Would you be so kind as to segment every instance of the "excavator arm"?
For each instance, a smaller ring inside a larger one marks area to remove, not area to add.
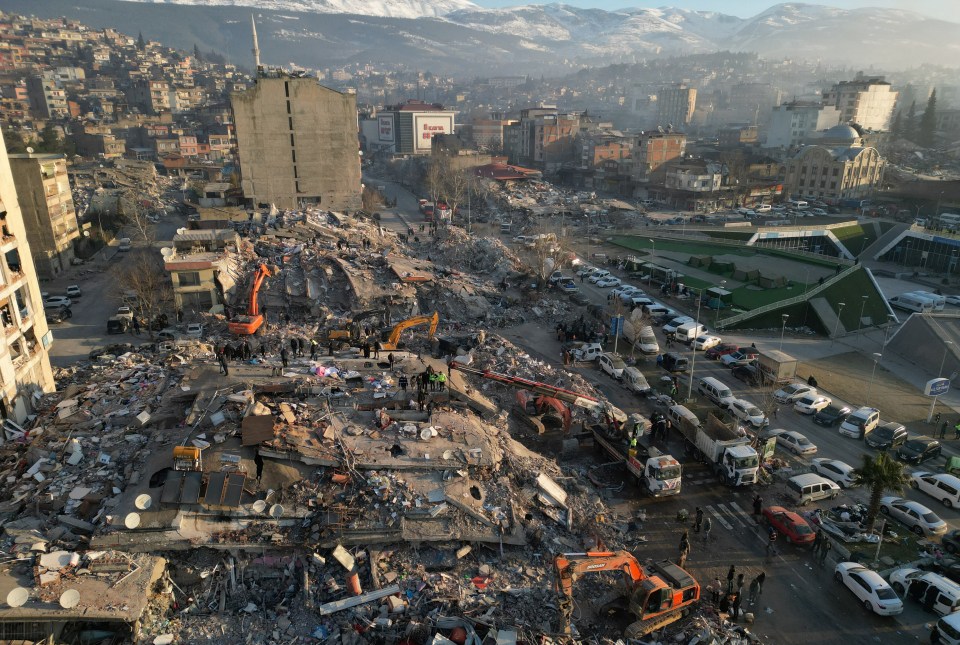
[[[622,570],[628,586],[631,591],[645,578],[643,569],[635,557],[625,551],[609,552],[566,553],[557,555],[554,560],[554,567],[557,580],[558,604],[561,617],[561,626],[565,634],[571,632],[571,618],[573,611],[573,584],[578,575],[591,572]]]
[[[389,338],[383,345],[383,350],[393,350],[397,349],[401,335],[405,330],[415,326],[425,325],[429,324],[429,329],[428,336],[431,338],[435,335],[439,321],[439,315],[437,311],[431,316],[418,316],[407,319],[396,324],[390,334]]]
[[[263,316],[259,313],[258,293],[265,279],[273,274],[270,268],[265,264],[260,264],[252,280],[246,315],[235,316],[228,324],[228,332],[239,335],[254,335],[263,324]]]
[[[466,366],[454,360],[451,367],[463,372],[498,382],[509,386],[532,391],[546,397],[551,397],[578,407],[594,411],[609,417],[621,425],[627,421],[627,415],[621,410],[613,405],[595,398],[562,388],[543,383],[486,370],[480,370]]]
[[[258,294],[264,280],[272,274],[266,264],[261,264],[258,269],[253,281],[248,308],[248,315],[253,316],[259,315]]]

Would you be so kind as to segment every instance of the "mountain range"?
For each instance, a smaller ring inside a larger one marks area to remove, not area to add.
[[[583,9],[561,4],[527,5],[501,9],[482,9],[465,0],[178,0],[174,2],[107,0],[4,0],[4,10],[45,17],[69,16],[94,27],[111,27],[188,50],[196,43],[205,51],[212,49],[247,67],[251,66],[249,16],[255,13],[263,62],[270,65],[295,64],[312,70],[365,62],[388,69],[407,68],[459,75],[562,74],[587,66],[634,62],[664,55],[705,53],[722,50],[755,52],[769,58],[820,60],[830,63],[901,69],[927,63],[953,65],[960,60],[959,24],[907,11],[875,8],[846,10],[820,5],[797,3],[778,4],[749,19],[721,13],[669,8],[642,8],[617,10]]]

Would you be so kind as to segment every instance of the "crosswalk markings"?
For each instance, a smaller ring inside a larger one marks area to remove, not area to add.
[[[753,519],[735,502],[729,502],[729,508],[727,504],[708,505],[704,509],[712,514],[721,525],[727,529],[732,531],[735,524],[741,528],[747,528],[754,525]]]

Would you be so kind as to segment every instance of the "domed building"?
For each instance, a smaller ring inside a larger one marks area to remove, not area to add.
[[[840,124],[823,131],[814,139],[817,143],[803,147],[786,163],[785,188],[794,198],[816,199],[832,204],[847,199],[862,199],[868,197],[879,187],[883,177],[884,161],[875,148],[864,146],[862,131],[856,124]]]

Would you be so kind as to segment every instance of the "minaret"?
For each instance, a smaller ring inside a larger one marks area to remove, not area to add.
[[[255,22],[253,13],[251,16],[251,21],[253,41],[253,47],[252,52],[254,56],[256,72],[258,76],[262,70],[260,59],[260,52],[258,44],[258,40]]]

